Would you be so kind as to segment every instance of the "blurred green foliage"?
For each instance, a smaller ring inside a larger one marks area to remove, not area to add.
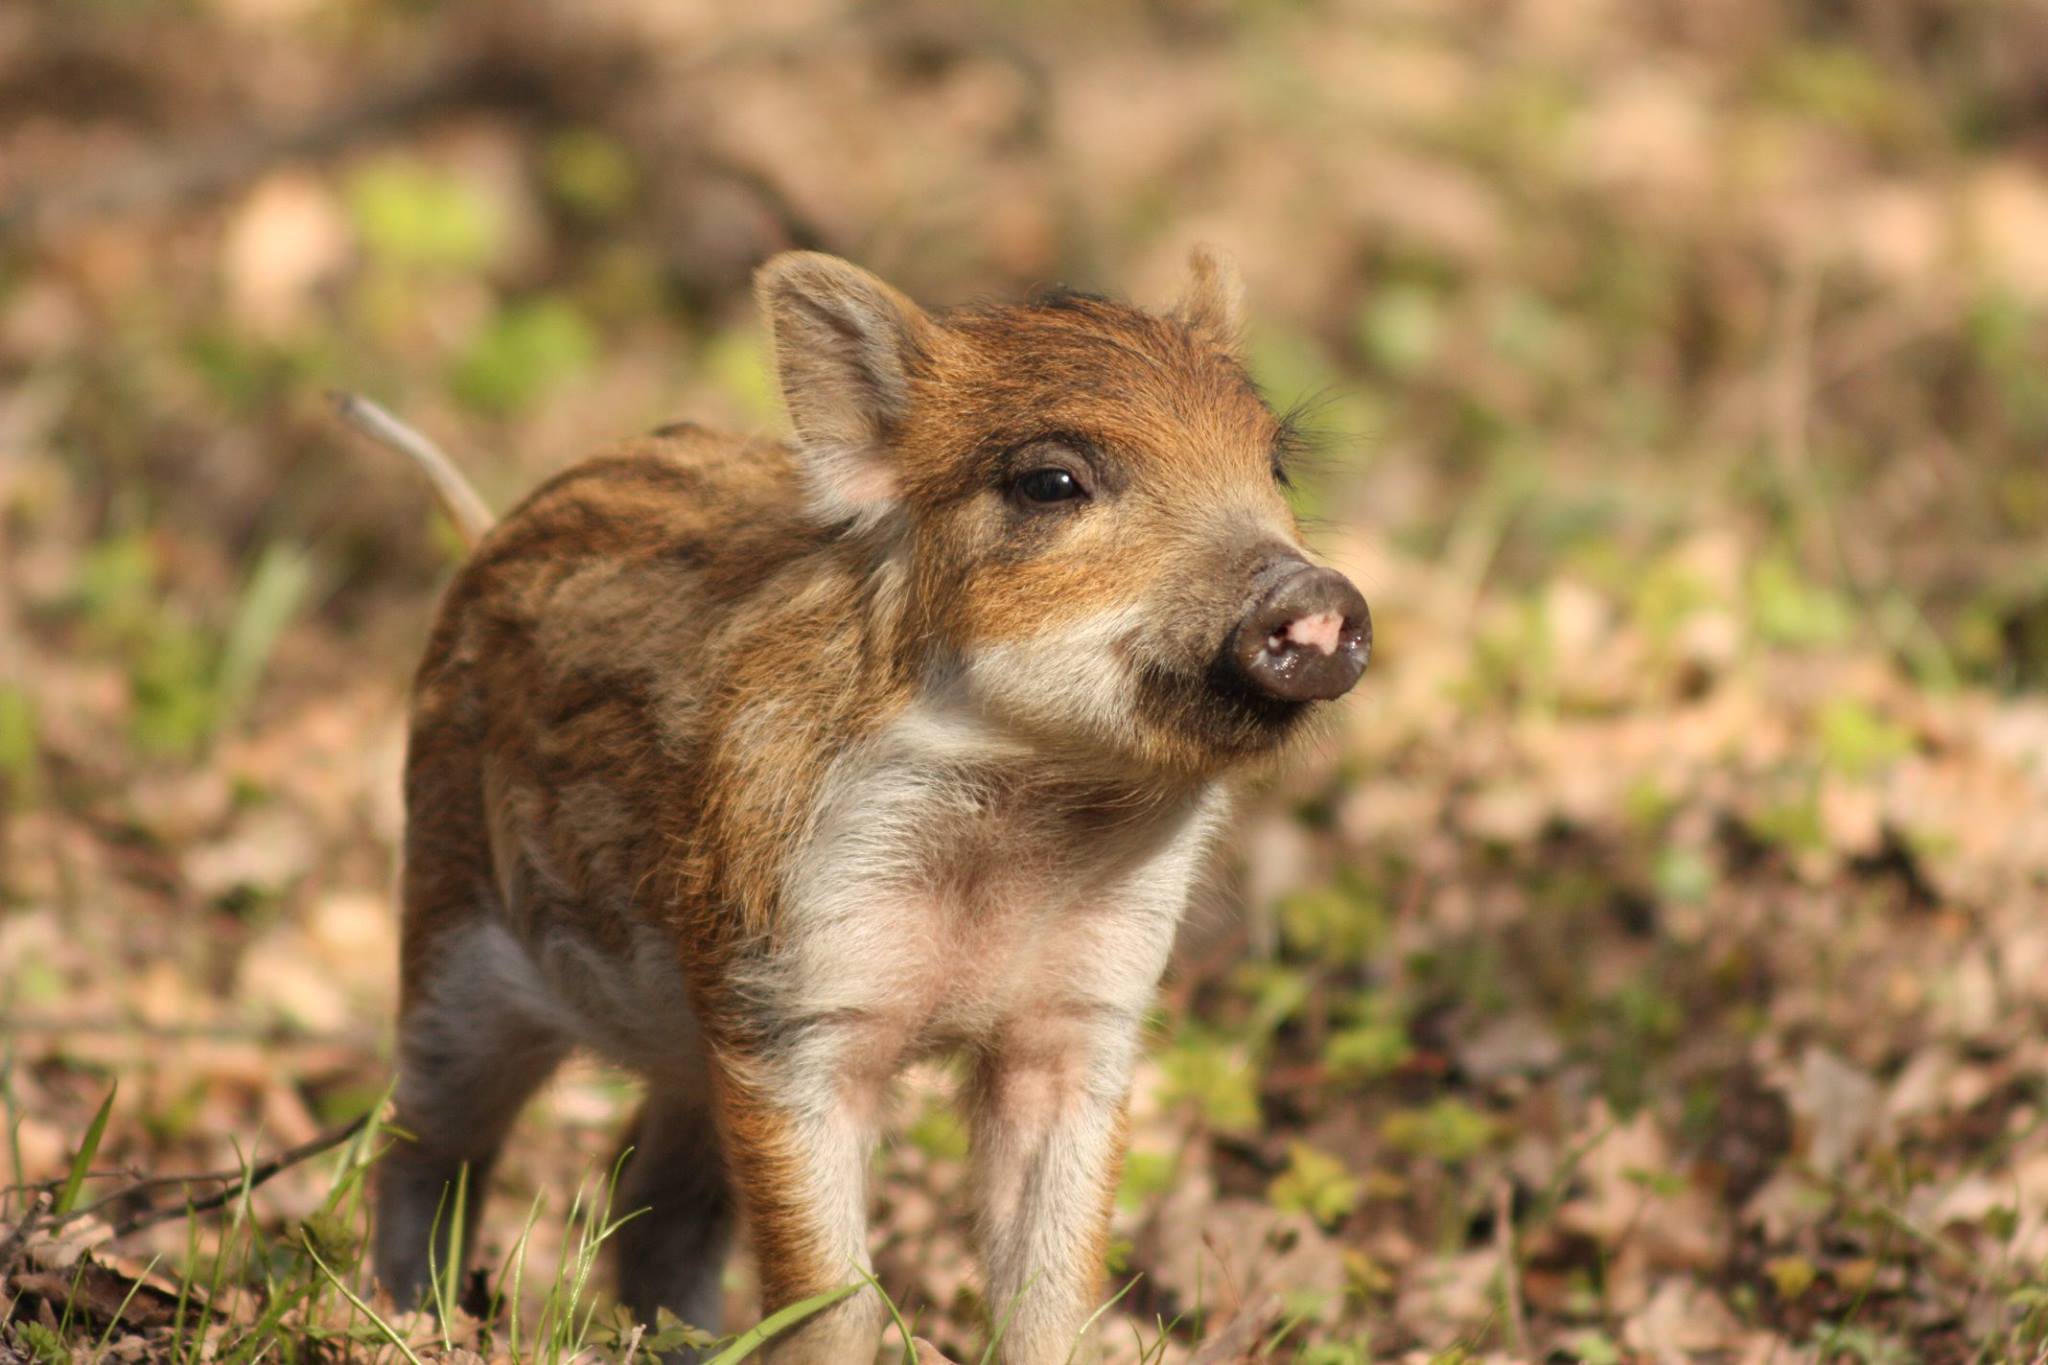
[[[615,139],[592,129],[572,129],[555,134],[546,143],[543,155],[546,185],[554,197],[578,217],[598,224],[616,219],[630,208],[639,191],[640,171],[631,153]]]
[[[1160,1099],[1163,1104],[1188,1107],[1213,1129],[1222,1133],[1254,1132],[1261,1124],[1255,1072],[1234,1040],[1192,1026],[1162,1052],[1158,1058],[1162,1077]]]
[[[1913,749],[1911,733],[1881,716],[1866,705],[1849,698],[1834,698],[1824,704],[1817,715],[1817,729],[1822,761],[1829,767],[1851,778],[1866,779]]]
[[[506,245],[508,229],[492,200],[457,177],[409,155],[395,154],[370,162],[352,175],[347,186],[347,199],[353,223],[366,251],[377,264],[393,269],[457,273],[487,269],[498,261]]]
[[[15,682],[0,680],[0,804],[25,804],[35,798],[38,761],[35,706],[33,697],[27,688]]]
[[[510,304],[479,332],[449,374],[450,392],[479,411],[496,416],[510,416],[533,402],[549,388],[571,381],[591,368],[600,352],[596,336],[572,303],[563,298],[549,297]]]
[[[1443,1097],[1424,1107],[1399,1110],[1387,1116],[1381,1126],[1381,1138],[1394,1148],[1450,1165],[1467,1161],[1494,1143],[1500,1136],[1499,1124],[1458,1097]]]
[[[164,756],[191,756],[250,704],[266,663],[283,631],[303,607],[315,576],[310,558],[295,546],[273,545],[256,557],[225,622],[209,622],[186,610],[165,607],[155,538],[140,531],[114,535],[93,545],[82,558],[70,608],[95,647],[109,652],[125,663],[133,700],[131,723],[135,740],[147,751]]]
[[[1349,1216],[1360,1200],[1362,1184],[1351,1175],[1341,1159],[1301,1142],[1289,1143],[1288,1169],[1274,1180],[1268,1194],[1275,1207],[1283,1211],[1304,1213],[1326,1226],[1336,1226]]]

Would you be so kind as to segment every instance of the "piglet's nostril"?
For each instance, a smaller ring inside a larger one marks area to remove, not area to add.
[[[1364,670],[1370,653],[1371,623],[1366,603],[1355,587],[1341,574],[1297,561],[1295,569],[1268,583],[1232,635],[1227,654],[1239,677],[1259,692],[1280,700],[1300,702],[1332,699],[1351,689]]]
[[[1277,653],[1288,646],[1313,648],[1325,656],[1335,653],[1339,646],[1344,624],[1343,617],[1338,612],[1325,610],[1311,613],[1284,624],[1269,637],[1268,650]]]

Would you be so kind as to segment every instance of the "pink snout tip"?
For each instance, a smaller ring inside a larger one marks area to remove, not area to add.
[[[1277,565],[1278,575],[1255,600],[1226,643],[1226,660],[1239,679],[1259,692],[1281,702],[1329,701],[1346,693],[1363,673],[1370,653],[1371,623],[1368,607],[1359,591],[1340,573],[1295,559]]]
[[[1334,654],[1339,646],[1344,622],[1340,614],[1333,611],[1318,611],[1290,621],[1273,634],[1270,645],[1276,652],[1289,644],[1312,648],[1324,655]]]

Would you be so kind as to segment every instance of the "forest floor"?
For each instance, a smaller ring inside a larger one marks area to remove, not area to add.
[[[745,285],[754,262],[793,243],[842,252],[936,303],[1061,281],[1164,301],[1192,240],[1233,247],[1253,286],[1252,368],[1280,403],[1318,395],[1327,451],[1301,496],[1317,545],[1364,587],[1376,619],[1373,668],[1329,735],[1255,802],[1165,989],[1136,1091],[1102,1330],[1112,1361],[2040,1361],[2048,1351],[2048,458],[2048,19],[2026,7],[1915,0],[1895,4],[1327,3],[969,6],[234,0],[168,6],[27,0],[0,14],[0,1104],[0,1360],[640,1359],[672,1339],[621,1322],[589,1269],[604,1179],[634,1085],[592,1064],[572,1068],[521,1123],[483,1218],[482,1280],[443,1318],[391,1313],[362,1264],[364,1137],[242,1192],[232,1177],[127,1189],[136,1178],[243,1169],[375,1109],[388,1083],[405,689],[454,546],[409,470],[331,419],[325,388],[368,391],[447,444],[499,505],[580,452],[678,416],[764,429],[780,421]],[[875,1172],[876,1279],[916,1332],[959,1361],[978,1360],[989,1329],[961,1218],[964,1140],[937,1067],[909,1078]],[[729,1323],[755,1317],[744,1258],[730,1275]],[[132,1226],[212,1194],[224,1208]]]

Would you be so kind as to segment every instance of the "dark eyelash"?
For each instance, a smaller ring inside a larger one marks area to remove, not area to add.
[[[1271,459],[1274,476],[1283,488],[1292,489],[1296,486],[1291,473],[1303,462],[1313,463],[1327,435],[1317,429],[1314,418],[1327,402],[1327,395],[1307,397],[1278,417],[1271,447]]]

